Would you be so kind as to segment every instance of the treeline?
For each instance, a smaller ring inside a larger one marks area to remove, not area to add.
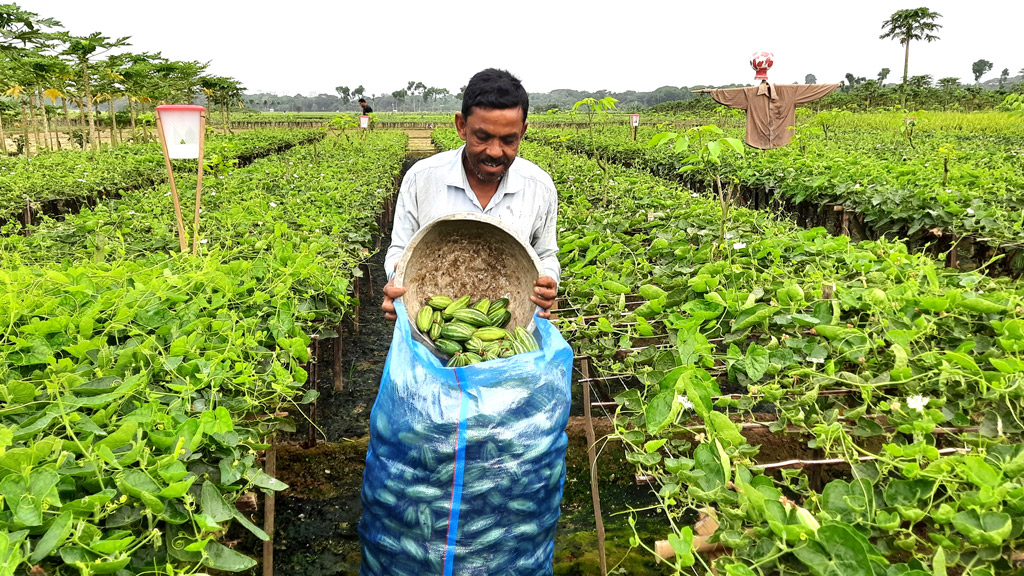
[[[617,109],[623,111],[638,111],[666,102],[686,100],[700,96],[692,92],[704,86],[684,87],[664,86],[652,91],[646,92],[634,91],[614,92],[606,90],[588,91],[568,89],[559,89],[544,93],[530,93],[531,114],[545,113],[551,110],[568,110],[579,100],[590,97],[599,99],[610,96],[618,100]],[[291,96],[266,93],[246,94],[242,99],[247,108],[257,111],[298,112],[357,112],[361,109],[356,102],[356,95],[351,90],[346,95],[340,86],[337,94],[321,93],[313,96],[297,94]],[[460,109],[462,92],[454,94],[447,90],[426,87],[417,90],[405,88],[391,93],[371,94],[359,92],[357,96],[364,97],[375,111],[422,112],[448,112]],[[737,83],[725,87],[743,86]]]
[[[707,95],[695,91],[711,86],[698,85],[690,87],[664,86],[648,92],[630,90],[621,92],[560,89],[545,93],[530,93],[531,114],[543,114],[553,110],[568,111],[576,102],[589,97],[600,99],[609,96],[617,100],[616,109],[622,112],[648,111],[669,113],[710,111],[718,105]],[[937,109],[955,111],[972,111],[992,108],[999,105],[1008,94],[1024,92],[1024,82],[1005,82],[1002,87],[979,84],[963,84],[956,78],[944,78],[935,82],[930,75],[909,77],[906,88],[906,109]],[[808,104],[811,109],[843,108],[862,110],[901,106],[904,87],[900,84],[883,84],[875,80],[853,78],[841,82],[838,90],[821,99]],[[255,111],[300,112],[360,112],[356,96],[324,93],[313,96],[297,94],[291,96],[266,93],[244,95],[243,100],[246,107]],[[454,94],[442,89],[427,88],[418,92],[399,91],[389,94],[360,94],[376,112],[453,112],[461,108],[461,92]],[[736,88],[750,85],[731,84],[715,88]]]
[[[0,154],[21,153],[62,148],[62,129],[78,124],[78,145],[98,148],[100,143],[98,112],[105,105],[110,123],[110,144],[119,142],[118,110],[128,108],[123,120],[128,122],[134,135],[142,114],[148,114],[156,104],[200,101],[219,108],[224,122],[228,122],[227,110],[239,102],[245,88],[234,78],[206,74],[208,63],[170,60],[159,53],[135,53],[128,51],[130,37],[111,38],[98,32],[82,35],[64,29],[59,20],[22,9],[16,4],[0,4],[0,93],[6,97],[0,101]],[[9,148],[6,120],[18,121],[17,134],[12,134],[14,149]]]
[[[982,85],[964,85],[955,78],[945,78],[934,84],[928,75],[909,78],[906,88],[906,100],[905,109],[914,110],[918,109],[968,112],[996,108],[1004,102],[1008,95],[1024,93],[1024,82],[1008,83],[1001,89],[992,89]],[[882,85],[873,79],[849,84],[841,81],[839,89],[818,100],[802,105],[812,110],[845,109],[859,111],[900,107],[904,90],[901,84]],[[712,111],[719,106],[708,94],[695,94],[688,97],[651,106],[647,111],[657,113],[699,113]]]

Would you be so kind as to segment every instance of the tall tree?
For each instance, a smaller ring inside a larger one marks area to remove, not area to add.
[[[866,80],[862,78],[860,82],[857,83],[854,93],[858,95],[864,99],[866,107],[871,107],[873,103],[876,105],[881,95],[881,91],[879,83],[874,80]]]
[[[29,123],[34,121],[30,111],[33,98],[38,99],[41,105],[45,105],[38,93],[40,76],[38,70],[34,70],[28,61],[36,62],[50,52],[54,43],[60,39],[62,33],[55,30],[62,24],[51,18],[43,18],[33,12],[23,10],[16,4],[0,4],[0,63],[8,65],[8,73],[4,83],[8,85],[7,91],[15,90],[14,98],[18,98],[25,92],[25,98],[22,102],[22,116],[23,134],[25,138],[25,154],[29,153],[28,135]],[[6,137],[0,125],[0,146],[6,154]],[[26,93],[26,83],[31,85]],[[36,146],[39,147],[38,136]]]
[[[999,84],[999,88],[1001,91],[1004,87],[1005,83],[1009,76],[1009,69],[1005,68],[1000,72]]]
[[[984,59],[979,59],[972,64],[972,70],[976,83],[979,83],[981,75],[982,76],[993,68],[993,63]]]
[[[961,89],[960,79],[956,77],[946,77],[938,79],[938,86],[942,93],[943,97],[942,109],[944,110],[951,104],[959,99],[963,92]]]
[[[805,84],[811,85],[812,84],[816,84],[816,76],[813,74],[807,74],[805,77]]]
[[[49,98],[56,104],[56,98],[61,97],[62,93],[58,87],[62,85],[61,74],[66,74],[67,66],[57,55],[44,55],[36,58],[26,61],[27,68],[31,71],[31,75],[34,92],[34,97],[30,99],[30,105],[34,104],[39,113],[39,117],[41,121],[45,142],[52,142],[48,147],[52,149],[60,147],[58,134],[51,139],[49,120],[47,116],[45,100]],[[39,144],[39,138],[37,133],[37,148]]]
[[[351,91],[349,87],[345,86],[339,86],[335,88],[335,90],[341,99],[343,104],[348,104],[351,99]]]
[[[923,40],[930,42],[940,39],[933,33],[943,26],[934,21],[942,15],[925,7],[920,8],[900,10],[894,13],[881,25],[884,31],[880,39],[890,38],[899,40],[901,45],[905,45],[905,58],[903,80],[903,92],[901,105],[905,106],[906,98],[906,90],[909,66],[909,52],[910,42],[914,40]]]
[[[126,58],[121,55],[111,55],[107,59],[100,61],[93,67],[97,72],[97,82],[94,99],[97,104],[104,102],[108,104],[107,109],[110,119],[110,140],[112,146],[118,144],[118,130],[116,118],[116,101],[126,96],[126,90],[122,71],[126,65]]]
[[[154,83],[159,80],[155,77],[154,66],[158,63],[167,61],[159,54],[142,53],[138,54],[129,53],[122,56],[126,65],[119,71],[123,78],[123,83],[128,104],[131,126],[134,138],[139,136],[134,134],[137,129],[137,113],[136,104],[154,104]],[[143,126],[142,135],[148,137],[148,133]]]
[[[64,53],[74,58],[79,66],[83,83],[83,97],[84,111],[88,120],[90,144],[93,149],[98,149],[98,142],[96,138],[95,121],[90,82],[90,74],[89,65],[92,60],[112,49],[128,45],[129,36],[113,39],[96,32],[88,36],[78,37],[68,36],[69,42]]]
[[[167,103],[190,103],[201,90],[200,80],[208,65],[195,61],[164,61],[154,63],[153,72],[156,78],[153,88],[153,101]]]
[[[879,72],[877,78],[879,79],[877,80],[880,85],[884,84],[885,79],[887,78],[891,71],[889,67],[883,67]]]
[[[11,57],[13,53],[20,49],[24,49],[30,46],[38,46],[53,38],[54,34],[45,30],[62,26],[59,22],[51,18],[41,18],[38,14],[21,9],[17,4],[0,4],[0,53],[4,53],[7,57]]]
[[[403,103],[408,95],[408,91],[405,89],[401,89],[395,91],[391,93],[391,95],[399,106]]]
[[[212,76],[204,76],[199,81],[211,105],[221,105],[222,121],[229,133],[233,133],[230,122],[229,108],[241,102],[242,96],[245,89],[238,81],[228,77]]]

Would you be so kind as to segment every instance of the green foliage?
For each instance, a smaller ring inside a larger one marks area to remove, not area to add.
[[[287,486],[263,472],[258,455],[274,431],[294,429],[294,421],[276,415],[316,396],[304,391],[311,334],[328,334],[355,302],[348,293],[352,273],[369,252],[375,212],[383,204],[404,157],[405,135],[381,131],[353,141],[343,137],[327,139],[212,176],[207,181],[200,252],[194,257],[178,253],[167,186],[125,191],[121,200],[109,200],[59,221],[45,219],[28,237],[8,234],[0,238],[0,328],[0,474],[0,564],[6,573],[24,573],[34,568],[62,575],[70,564],[82,573],[169,574],[249,570],[256,561],[218,542],[234,521],[263,540],[268,536],[235,508],[234,501],[247,490],[280,491]]]
[[[1019,114],[1024,112],[1024,94],[1020,93],[1007,95],[999,107],[1001,109]]]
[[[0,159],[0,221],[10,218],[25,207],[25,201],[42,202],[65,200],[84,201],[124,191],[150,187],[166,179],[167,175],[159,143],[136,145],[126,145],[98,153],[75,151],[52,152],[28,159],[20,158]],[[262,131],[250,131],[231,136],[218,136],[207,139],[205,153],[209,161],[219,157],[222,163],[234,160],[249,162],[258,157],[278,152],[298,144],[314,141],[322,137],[321,133],[313,131],[266,130]],[[87,132],[78,132],[83,139],[87,139]]]
[[[538,133],[520,152],[549,171],[560,190],[562,293],[579,315],[559,319],[559,326],[602,376],[620,374],[626,386],[616,395],[615,429],[638,473],[652,478],[677,573],[717,571],[728,574],[1012,574],[1011,557],[1022,544],[1018,518],[1024,511],[1018,476],[1024,469],[1021,378],[1024,373],[1024,285],[1010,279],[955,272],[895,241],[858,242],[817,229],[805,230],[761,212],[736,207],[730,220],[730,250],[724,259],[714,257],[721,215],[716,202],[644,171],[608,165],[615,195],[604,204],[600,185],[587,177],[597,170],[594,159],[538,144]],[[754,421],[795,450],[808,447],[846,463],[844,477],[816,482],[806,469],[771,471],[763,467],[787,453],[760,457],[747,429]],[[722,545],[722,555],[713,561],[693,551],[692,510],[713,507],[719,524],[711,540]],[[607,150],[634,146],[621,135],[596,140]],[[435,133],[438,144],[456,146],[455,138]],[[634,545],[653,552],[653,545],[635,536]],[[634,161],[659,150],[639,147]],[[632,295],[619,294],[621,285],[631,287]],[[956,150],[972,147],[959,139]]]
[[[947,113],[919,111],[910,116],[899,111],[859,115],[840,110],[822,113],[801,124],[798,141],[789,146],[732,159],[721,168],[723,176],[751,189],[768,188],[792,201],[843,205],[849,210],[859,212],[876,233],[890,233],[925,243],[934,229],[991,239],[992,244],[1024,245],[1024,204],[1020,200],[1020,190],[1024,190],[1024,159],[1015,130],[1019,120],[1013,113]],[[666,147],[652,148],[620,138],[614,130],[596,131],[591,145],[589,139],[563,131],[549,138],[546,131],[533,127],[532,138],[580,151],[597,150],[605,160],[643,168],[664,178],[680,181],[701,191],[714,185],[712,175],[702,170],[684,169],[683,157]],[[741,125],[728,130],[731,136],[742,136]],[[955,163],[947,152],[956,149]],[[647,139],[657,133],[647,128]]]

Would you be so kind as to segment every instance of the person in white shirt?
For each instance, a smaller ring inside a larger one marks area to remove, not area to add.
[[[383,310],[387,319],[396,320],[394,301],[406,291],[393,285],[395,268],[411,238],[420,228],[445,215],[462,212],[476,212],[494,216],[529,240],[541,260],[544,274],[536,280],[531,300],[542,309],[539,315],[548,318],[556,297],[560,267],[557,257],[557,194],[553,181],[544,170],[525,159],[517,158],[518,148],[527,127],[528,95],[519,80],[506,71],[491,68],[481,71],[472,77],[464,92],[462,111],[455,115],[456,129],[466,144],[456,150],[441,153],[416,163],[404,177],[396,205],[392,241],[385,258],[385,267],[390,280],[384,288]]]

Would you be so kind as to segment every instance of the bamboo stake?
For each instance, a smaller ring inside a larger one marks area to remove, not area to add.
[[[24,235],[29,237],[32,223],[31,200],[26,200],[26,205],[24,211]]]
[[[338,335],[335,340],[333,368],[334,374],[334,391],[339,392],[343,390],[343,376],[342,372],[343,360],[343,323],[339,323],[337,330]]]
[[[156,111],[157,129],[162,147],[169,178],[169,182],[171,187],[173,204],[175,212],[181,252],[187,252],[187,237],[184,227],[182,213],[173,173],[173,170],[164,133],[159,111]]]
[[[353,286],[354,295],[356,302],[353,313],[353,331],[356,335],[359,333],[360,317],[360,278],[355,276]]]
[[[374,294],[373,290],[372,275],[371,267],[369,262],[364,262],[365,267],[366,271],[365,273],[365,277],[367,281],[367,289],[366,293],[370,295]]]
[[[847,464],[850,462],[842,458],[833,458],[831,459],[809,460],[789,460],[767,464],[753,465],[750,467],[756,470],[763,470],[783,468],[801,468],[805,467]],[[967,454],[971,452],[971,449],[955,448],[945,448],[937,451],[941,455],[947,455],[956,453],[961,454]],[[877,456],[861,456],[857,458],[861,462],[865,462],[877,460]]]
[[[263,543],[263,576],[273,576],[273,556],[274,534],[275,504],[275,496],[273,491],[267,491],[265,498],[264,532],[269,536],[269,539]],[[266,473],[272,476],[276,476],[276,447],[272,438],[270,447],[266,452]]]
[[[319,337],[315,335],[312,338],[313,355],[311,361],[307,363],[308,369],[308,379],[306,389],[316,390],[318,381],[319,372],[318,368],[320,351],[319,346]],[[309,423],[307,433],[306,449],[316,446],[317,440],[315,435],[315,431],[317,426],[318,412],[317,401],[315,398],[309,407]]]
[[[205,133],[206,121],[206,113],[204,110],[200,115],[199,147],[198,162],[198,172],[195,202],[193,239],[193,255],[197,254],[198,245],[199,241],[198,237],[200,210],[202,182],[203,178],[204,164]]]
[[[590,469],[592,496],[594,508],[601,576],[607,576],[607,564],[605,546],[605,533],[601,511],[596,463],[596,441],[591,411],[589,383],[583,383],[584,407],[586,425],[585,429]],[[585,358],[581,362],[581,369],[585,378],[589,378],[589,359]]]
[[[955,235],[951,235],[951,247],[948,254],[948,267],[955,269],[959,267],[958,248],[958,239]]]

